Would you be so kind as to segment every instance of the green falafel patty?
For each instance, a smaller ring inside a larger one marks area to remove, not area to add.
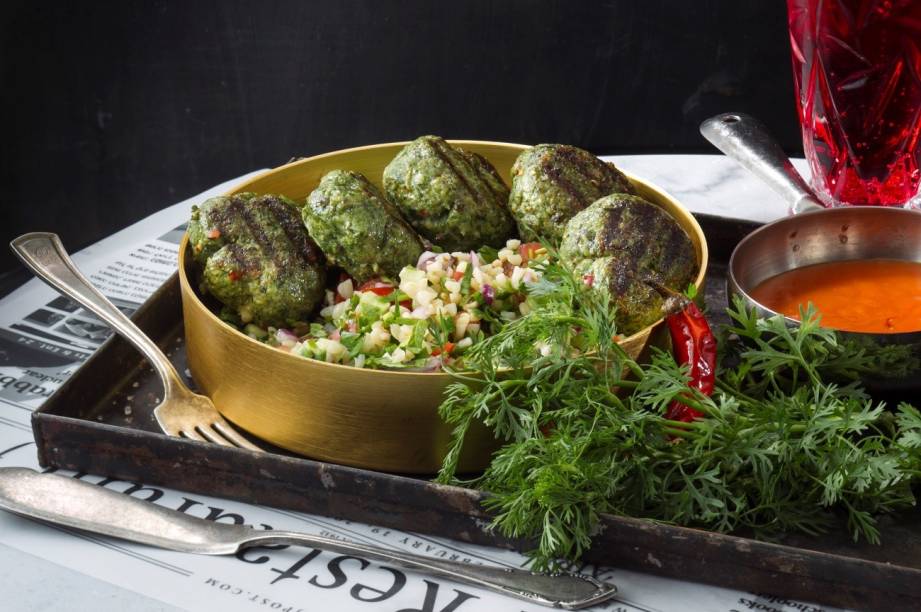
[[[422,136],[404,147],[384,170],[383,185],[388,196],[398,207],[406,220],[425,238],[448,251],[467,251],[487,245],[500,248],[516,229],[507,207],[509,190],[491,164],[481,156],[451,145],[438,136]]]
[[[593,286],[608,293],[617,311],[616,320],[620,333],[632,334],[662,317],[663,297],[648,283],[661,284],[680,293],[695,279],[698,269],[695,247],[684,229],[664,210],[639,197],[625,194],[613,194],[598,200],[572,218],[565,227],[559,257],[585,276]]]
[[[512,166],[512,184],[508,206],[518,225],[520,237],[527,240],[542,238],[558,244],[561,239],[567,222],[575,215],[601,197],[614,193],[635,193],[626,177],[612,164],[604,162],[585,150],[570,145],[552,144],[539,144],[521,153]]]
[[[359,283],[381,275],[396,279],[403,266],[415,264],[424,249],[421,239],[408,223],[404,221],[396,207],[371,183],[361,173],[335,170],[323,176],[318,187],[311,193],[302,212],[304,222],[311,236],[318,244],[330,262],[341,267]]]
[[[324,297],[325,273],[322,254],[302,223],[297,206],[288,199],[280,196],[247,194],[210,198],[200,206],[194,207],[189,225],[190,246],[193,257],[202,269],[202,290],[214,296],[245,324],[251,322],[260,326],[289,326],[296,322],[305,320]]]

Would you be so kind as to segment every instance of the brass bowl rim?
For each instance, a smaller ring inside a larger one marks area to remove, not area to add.
[[[196,290],[192,286],[186,273],[186,255],[188,248],[189,234],[186,230],[179,246],[178,261],[178,274],[182,291],[194,299],[196,308],[204,311],[213,324],[224,326],[243,340],[256,344],[266,350],[272,351],[286,358],[334,369],[344,368],[370,376],[384,376],[423,377],[431,379],[437,376],[444,377],[452,377],[451,373],[443,371],[427,372],[363,368],[350,365],[328,362],[305,357],[271,347],[249,336],[222,320],[205,305]],[[667,200],[676,205],[679,212],[683,213],[699,239],[700,259],[695,285],[700,286],[704,280],[708,267],[709,254],[705,234],[691,212],[669,193],[658,186],[629,172],[621,170],[631,183],[638,183],[658,194],[662,199]],[[408,145],[410,141],[396,141],[387,143],[368,145],[333,151],[294,161],[247,178],[241,184],[246,184],[280,170],[315,162],[329,157],[371,149]],[[533,146],[497,141],[458,140],[450,139],[449,143],[460,145],[496,146],[521,149],[523,151]],[[650,335],[654,329],[663,322],[664,316],[640,330],[622,339],[621,344],[639,340]],[[221,194],[227,196],[239,193],[239,185]],[[469,373],[464,371],[459,374]]]

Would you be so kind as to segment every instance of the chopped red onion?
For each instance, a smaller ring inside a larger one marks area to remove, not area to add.
[[[488,305],[492,305],[495,298],[495,291],[493,287],[488,284],[483,284],[481,292],[485,302]]]
[[[420,256],[417,262],[416,267],[417,269],[424,270],[424,266],[430,261],[437,257],[437,253],[430,251],[424,251]]]
[[[296,344],[299,340],[298,336],[291,331],[287,329],[278,329],[276,332],[276,339],[279,344]]]
[[[432,372],[441,370],[443,366],[443,361],[441,357],[432,357],[428,358],[422,371],[428,372]]]
[[[478,255],[475,251],[471,251],[470,254],[470,263],[474,268],[478,268],[480,265]]]
[[[423,365],[419,367],[407,368],[403,369],[403,371],[412,372],[427,373],[440,371],[443,367],[443,360],[439,357],[429,357]]]

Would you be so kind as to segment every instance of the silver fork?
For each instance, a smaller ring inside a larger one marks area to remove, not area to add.
[[[164,389],[163,399],[153,412],[157,421],[166,434],[228,446],[233,446],[261,452],[262,450],[237,433],[221,415],[208,397],[194,393],[186,386],[165,354],[88,280],[73,263],[56,233],[34,232],[20,236],[11,242],[11,247],[24,264],[46,283],[100,317],[118,333],[146,356],[161,379]]]

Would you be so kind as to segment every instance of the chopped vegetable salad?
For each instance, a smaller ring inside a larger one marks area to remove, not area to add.
[[[540,244],[509,240],[501,250],[483,249],[478,252],[423,253],[415,266],[405,266],[397,279],[376,279],[357,286],[350,277],[343,275],[335,290],[327,290],[324,304],[317,321],[296,329],[258,328],[250,324],[243,329],[246,333],[282,350],[305,357],[357,367],[393,369],[428,372],[441,370],[445,365],[456,365],[470,347],[505,324],[529,312],[526,287],[540,278],[541,263],[550,257]]]

